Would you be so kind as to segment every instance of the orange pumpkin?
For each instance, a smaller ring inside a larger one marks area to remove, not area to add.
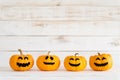
[[[20,52],[20,55],[16,54],[17,55],[13,55],[10,57],[9,64],[12,69],[16,71],[24,71],[28,70],[32,68],[34,64],[34,60],[32,56],[33,55],[28,54],[24,55],[26,54],[23,54],[22,50],[20,49],[17,50]]]
[[[36,62],[37,67],[41,70],[46,71],[54,71],[58,69],[60,65],[60,60],[58,56],[54,55],[50,55],[50,50],[47,55],[43,55],[39,56]]]
[[[93,70],[98,71],[103,71],[111,69],[111,68],[113,64],[112,58],[110,54],[103,53],[103,54],[98,53],[98,55],[90,56],[89,63],[90,66]]]
[[[85,58],[86,57],[81,56],[77,56],[78,54],[79,53],[75,53],[75,55],[71,56],[73,55],[67,56],[64,60],[64,66],[66,70],[71,71],[81,71],[85,69],[87,64],[87,62]]]

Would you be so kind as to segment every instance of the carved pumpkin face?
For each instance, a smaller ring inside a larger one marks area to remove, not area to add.
[[[73,56],[67,56],[64,60],[64,68],[65,66],[66,70],[71,71],[79,71],[84,70],[87,64],[87,63],[86,59],[82,56],[75,56],[79,53],[77,53]]]
[[[102,54],[98,53],[98,55],[92,56],[91,56],[89,61],[90,67],[94,70],[99,71],[103,71],[107,70],[111,68],[113,63],[112,62],[112,58],[110,54]]]
[[[19,49],[20,53],[20,55],[15,55],[11,56],[9,63],[11,68],[16,71],[24,71],[28,70],[33,67],[34,61],[32,55],[29,54],[25,55],[22,53],[21,49]]]
[[[50,53],[49,51],[47,55],[43,55],[39,56],[36,63],[38,68],[41,70],[46,71],[53,71],[58,69],[60,65],[60,60],[58,56],[54,55],[49,55]]]

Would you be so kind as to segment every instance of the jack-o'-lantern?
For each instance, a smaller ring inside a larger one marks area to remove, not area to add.
[[[24,55],[26,54],[23,54],[22,50],[20,49],[17,50],[20,52],[20,55],[16,54],[17,55],[13,55],[10,57],[9,64],[12,69],[16,71],[26,71],[32,68],[34,64],[34,60],[32,56],[33,55],[28,54]]]
[[[60,65],[60,60],[58,56],[54,55],[50,55],[50,50],[47,55],[43,55],[39,56],[36,62],[37,67],[41,70],[44,71],[54,71],[58,69]]]
[[[66,57],[64,60],[64,66],[66,70],[71,71],[81,71],[85,69],[87,64],[87,62],[85,58],[86,57],[81,56],[77,56],[78,54],[79,53],[75,53],[75,55],[71,55]]]
[[[102,54],[98,53],[98,55],[90,56],[89,63],[90,66],[93,70],[98,71],[103,71],[108,70],[112,67],[113,63],[112,58],[110,54],[106,54],[104,53]]]

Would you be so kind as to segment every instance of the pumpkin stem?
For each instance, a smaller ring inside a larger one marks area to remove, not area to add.
[[[75,53],[75,56],[79,54],[80,53]]]
[[[99,55],[100,55],[99,51],[98,54]]]
[[[48,56],[50,53],[50,51],[48,51]]]
[[[20,55],[23,55],[23,53],[21,49],[18,49],[18,50],[20,53]]]

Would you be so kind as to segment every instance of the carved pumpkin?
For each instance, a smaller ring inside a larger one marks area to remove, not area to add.
[[[112,67],[113,63],[112,58],[110,54],[106,54],[104,53],[102,54],[98,53],[98,55],[90,56],[89,63],[90,67],[94,70],[99,71],[103,71],[108,70]]]
[[[20,55],[16,55],[18,54],[11,56],[9,63],[10,66],[13,70],[18,71],[24,71],[28,70],[32,68],[34,64],[34,60],[32,56],[33,55],[28,54],[24,55],[21,49],[18,49],[18,50],[20,53]]]
[[[58,69],[60,65],[60,60],[58,56],[54,55],[50,55],[50,50],[47,55],[43,55],[39,56],[36,62],[37,67],[41,70],[46,71],[54,71]]]
[[[87,62],[85,58],[86,57],[80,56],[76,56],[79,54],[77,53],[73,56],[67,56],[64,60],[64,68],[65,66],[66,70],[71,71],[81,71],[85,69],[87,64]]]

